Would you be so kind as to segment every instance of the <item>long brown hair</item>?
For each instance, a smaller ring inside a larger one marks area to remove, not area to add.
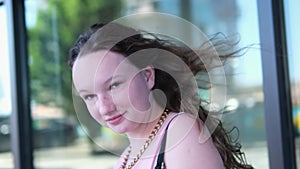
[[[254,168],[247,163],[244,154],[241,150],[241,145],[231,139],[230,132],[226,131],[219,119],[209,117],[208,113],[220,113],[218,112],[210,112],[204,108],[203,104],[204,100],[199,97],[198,90],[193,89],[193,79],[201,74],[207,72],[206,66],[201,59],[201,57],[210,58],[212,48],[218,52],[222,65],[229,58],[236,57],[243,49],[232,50],[228,48],[230,50],[224,50],[224,46],[233,47],[233,44],[226,40],[226,38],[222,39],[213,38],[209,40],[210,45],[203,44],[196,50],[192,50],[182,42],[173,38],[133,29],[119,24],[115,24],[110,23],[110,27],[106,28],[106,24],[101,23],[91,26],[89,31],[79,36],[75,44],[70,51],[70,57],[68,64],[72,69],[76,59],[80,56],[103,49],[113,51],[121,54],[127,57],[137,52],[142,52],[146,49],[156,49],[160,50],[148,50],[142,56],[143,63],[132,62],[141,67],[145,64],[154,64],[154,68],[159,68],[164,67],[164,69],[155,69],[155,85],[152,90],[158,89],[162,90],[166,97],[166,108],[174,112],[178,112],[182,111],[187,112],[195,112],[203,122],[210,119],[210,123],[216,124],[216,128],[211,135],[213,142],[222,158],[225,167],[229,169],[249,169]],[[178,62],[179,64],[170,60],[162,58],[160,54],[161,51],[166,51],[175,57],[179,57],[189,69],[186,70],[192,72],[193,77],[185,75],[184,67]],[[210,85],[206,83],[199,83],[196,78],[197,89],[208,89]],[[159,101],[160,96],[154,97]],[[107,29],[101,31],[101,29]]]

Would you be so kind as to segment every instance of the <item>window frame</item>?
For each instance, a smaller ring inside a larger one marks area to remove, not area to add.
[[[290,90],[289,69],[288,71],[287,45],[285,32],[284,5],[282,0],[264,0],[262,1],[257,1],[261,47],[263,75],[263,83],[266,127],[269,162],[269,167],[273,169],[284,169],[282,168],[296,169],[295,150],[294,136],[292,122],[292,111]]]
[[[11,84],[12,110],[10,119],[11,123],[11,146],[13,154],[14,162],[14,169],[33,169],[33,149],[32,128],[32,124],[30,106],[30,97],[28,65],[27,40],[26,34],[25,17],[25,13],[24,0],[8,0],[4,3],[7,9],[7,23],[8,27],[10,68]]]
[[[295,147],[292,121],[290,87],[289,82],[287,46],[285,32],[284,9],[282,0],[261,0],[257,2],[259,22],[263,75],[263,83],[267,140],[269,160],[269,166],[273,169],[281,169],[283,168],[296,169]],[[14,157],[14,167],[17,169],[30,169],[34,168],[33,161],[32,124],[30,105],[30,98],[28,62],[27,41],[26,33],[24,0],[6,0],[4,4],[7,5],[9,39],[10,67],[12,90],[12,111],[11,118],[12,130],[11,141]]]

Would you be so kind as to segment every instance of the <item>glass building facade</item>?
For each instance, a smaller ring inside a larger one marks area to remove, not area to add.
[[[78,169],[76,168],[103,169],[113,168],[117,161],[118,155],[127,143],[126,139],[99,125],[91,118],[85,109],[74,109],[74,103],[83,104],[81,100],[72,96],[71,70],[67,67],[68,51],[74,43],[79,33],[86,31],[89,26],[97,22],[107,22],[139,13],[157,12],[174,16],[181,18],[199,28],[208,37],[219,35],[233,38],[239,41],[237,48],[248,47],[243,56],[231,60],[225,65],[226,79],[226,106],[230,107],[231,112],[223,114],[222,121],[228,130],[235,126],[239,129],[238,137],[248,162],[256,168],[285,169],[293,169],[300,168],[300,144],[299,140],[300,130],[300,69],[296,66],[300,61],[297,47],[300,36],[297,31],[300,26],[296,18],[300,15],[298,9],[300,5],[297,0],[289,0],[285,1],[275,0],[254,1],[250,0],[174,0],[91,0],[87,1],[73,0],[64,1],[54,0],[7,0],[1,1],[0,12],[0,48],[2,52],[0,56],[0,168],[14,168],[18,169],[47,168],[59,169],[63,168]],[[160,23],[166,31],[182,32],[182,37],[195,38],[195,33],[179,26],[168,27],[165,23]]]

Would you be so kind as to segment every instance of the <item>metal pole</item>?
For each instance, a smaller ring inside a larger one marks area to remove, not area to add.
[[[29,96],[30,92],[29,87],[28,71],[27,46],[26,31],[24,15],[25,15],[24,4],[24,0],[6,0],[4,5],[7,5],[8,26],[9,42],[10,64],[12,91],[11,95],[12,97],[12,103],[11,126],[11,142],[14,159],[14,169],[33,169],[33,150],[31,121],[30,100]]]
[[[270,169],[296,169],[295,158],[295,149],[293,133],[291,101],[290,90],[287,55],[285,31],[285,26],[283,4],[282,0],[262,0],[258,1],[257,0],[258,6],[261,48],[262,56],[263,78],[263,84],[265,101],[265,113],[267,137],[269,156]]]

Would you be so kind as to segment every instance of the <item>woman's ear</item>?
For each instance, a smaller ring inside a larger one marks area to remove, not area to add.
[[[147,82],[148,89],[150,89],[150,90],[154,87],[155,81],[155,71],[154,67],[150,66],[148,66],[144,68],[143,71],[142,71],[145,78],[146,84]]]

